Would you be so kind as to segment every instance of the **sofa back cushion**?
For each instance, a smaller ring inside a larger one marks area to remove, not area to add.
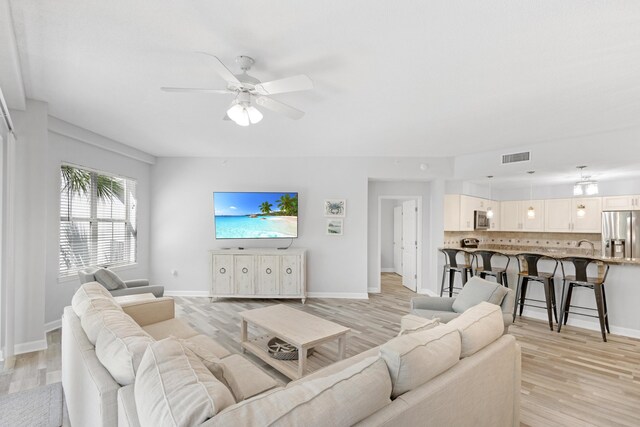
[[[394,398],[418,387],[455,365],[460,360],[461,343],[460,336],[457,330],[446,325],[442,325],[425,331],[409,334],[394,338],[380,347],[380,356],[386,361],[393,386],[392,397]]]
[[[462,345],[461,358],[467,357],[472,355],[496,340],[503,334],[504,328],[504,322],[501,308],[497,305],[486,302],[482,302],[474,306],[463,313],[458,317],[449,322],[447,325],[458,329],[460,333]]]
[[[401,317],[401,329],[398,336],[400,336],[412,333],[419,332],[427,330],[432,329],[440,325],[440,319],[436,318],[430,319],[419,316],[413,314],[409,314]]]
[[[316,427],[333,426],[338,427],[354,425],[390,403],[391,382],[385,362],[375,355],[356,363],[337,373],[305,382],[293,384],[283,389],[275,389],[227,408],[207,423],[208,427],[240,425],[271,426],[295,426]]]
[[[93,299],[109,299],[113,300],[112,296],[105,287],[96,282],[90,282],[82,285],[73,295],[71,304],[74,311],[78,317],[82,317],[88,306],[89,302]]]
[[[488,302],[499,306],[507,293],[507,289],[500,284],[483,279],[475,275],[465,284],[453,303],[452,308],[457,313],[463,313],[468,309],[482,302]]]
[[[129,316],[123,313],[118,316],[104,316],[104,325],[98,334],[96,342],[96,355],[102,364],[119,384],[124,385],[133,384],[136,372],[147,346],[156,341],[148,334]]]
[[[95,273],[95,278],[97,282],[104,286],[107,290],[111,291],[126,288],[126,284],[113,272],[109,270],[104,268],[99,268]]]
[[[82,327],[90,342],[95,345],[99,333],[109,319],[122,317],[125,314],[120,305],[115,302],[114,300],[105,298],[96,298],[88,301],[85,305],[86,309],[80,319]]]
[[[144,427],[171,426],[194,426],[199,425],[225,408],[235,403],[230,391],[214,377],[195,354],[181,345],[178,341],[172,338],[168,338],[149,345],[143,357],[135,381],[135,399],[140,425]],[[236,425],[241,420],[235,420]]]

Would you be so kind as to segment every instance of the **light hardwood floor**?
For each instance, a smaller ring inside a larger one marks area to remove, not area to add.
[[[524,318],[517,320],[510,330],[522,347],[522,372],[521,421],[523,426],[640,426],[640,340],[611,335],[607,343],[602,343],[598,332],[569,327],[564,328],[561,334],[549,331],[546,322]],[[409,312],[409,300],[416,294],[401,286],[399,275],[384,273],[382,283],[383,293],[370,296],[369,300],[309,299],[306,305],[290,300],[221,300],[210,304],[209,298],[176,298],[178,316],[186,319],[198,330],[213,337],[231,351],[240,352],[240,311],[282,303],[336,322],[352,329],[347,349],[347,356],[352,356],[386,341],[398,333],[400,317]],[[60,380],[60,332],[54,331],[48,334],[49,350],[19,356],[14,363],[0,372],[0,395],[19,391]],[[246,355],[282,382],[289,380],[253,356]]]

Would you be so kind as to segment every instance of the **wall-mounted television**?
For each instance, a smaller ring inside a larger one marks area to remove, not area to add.
[[[214,192],[214,223],[216,239],[261,239],[298,238],[298,192]]]

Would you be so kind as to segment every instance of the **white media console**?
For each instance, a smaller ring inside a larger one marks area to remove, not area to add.
[[[300,298],[304,304],[306,300],[306,267],[305,263],[306,249],[294,248],[283,250],[266,248],[262,249],[238,249],[210,250],[211,285],[210,298]]]

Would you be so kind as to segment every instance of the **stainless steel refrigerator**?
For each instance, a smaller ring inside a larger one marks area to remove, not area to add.
[[[604,211],[602,214],[602,240],[603,256],[615,258],[636,258],[640,257],[640,211]]]

